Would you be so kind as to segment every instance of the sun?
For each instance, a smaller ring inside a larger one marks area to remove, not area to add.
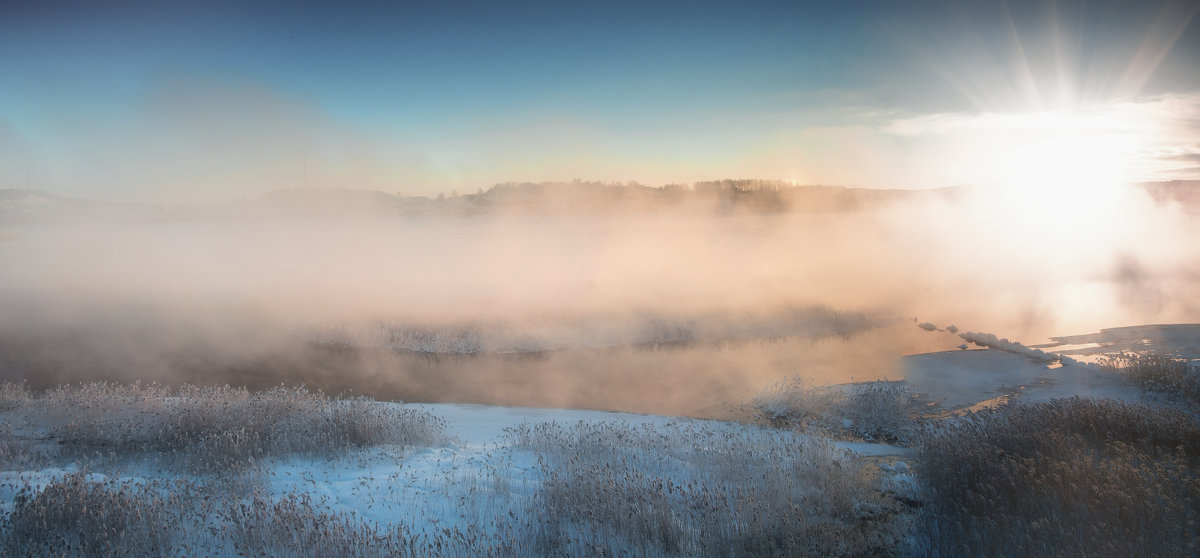
[[[1113,208],[1114,196],[1132,176],[1129,159],[1131,149],[1129,126],[1118,116],[1102,114],[1076,115],[1057,113],[1027,115],[1023,119],[1024,133],[1004,148],[991,155],[997,167],[996,186],[1005,191],[1005,197],[1025,205],[1025,210],[1037,213],[1053,212],[1060,220],[1103,219]]]
[[[943,159],[957,162],[972,173],[968,183],[975,184],[959,204],[947,208],[946,221],[955,224],[955,233],[983,259],[1012,264],[1000,272],[1051,285],[1059,279],[1084,280],[1079,278],[1102,272],[1115,255],[1134,248],[1147,239],[1152,202],[1137,184],[1145,172],[1139,166],[1152,134],[1153,111],[1168,105],[1115,103],[1080,108],[968,115],[953,119],[943,117],[936,124],[946,147]]]
[[[1053,223],[1058,229],[1083,230],[1098,235],[1121,215],[1130,183],[1194,177],[1195,127],[1198,99],[1193,80],[1178,80],[1178,66],[1170,62],[1180,40],[1200,12],[1200,3],[1163,3],[1129,12],[1121,30],[1101,29],[1075,5],[1044,3],[1038,7],[1001,4],[976,10],[966,6],[948,17],[955,25],[924,27],[910,37],[915,55],[945,79],[946,94],[963,105],[955,111],[890,122],[888,132],[925,141],[941,159],[930,157],[929,174],[953,179],[954,183],[987,184],[993,193],[986,208],[1019,225],[1029,221]],[[957,29],[980,29],[985,31],[962,35]],[[946,49],[948,43],[961,48]]]

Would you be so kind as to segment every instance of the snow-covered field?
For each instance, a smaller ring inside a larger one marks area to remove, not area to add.
[[[762,504],[766,520],[780,522],[764,498],[816,506],[799,522],[830,522],[867,536],[845,550],[879,552],[899,549],[917,510],[908,506],[925,498],[912,472],[914,449],[900,445],[828,438],[823,431],[801,434],[758,424],[614,412],[460,404],[408,404],[381,402],[371,404],[416,416],[430,416],[442,427],[434,437],[412,443],[371,444],[322,455],[286,453],[261,457],[253,468],[204,473],[163,460],[94,453],[22,468],[12,454],[4,458],[7,470],[0,473],[0,507],[8,518],[50,486],[102,487],[109,496],[143,488],[176,495],[176,507],[163,529],[176,533],[157,546],[143,547],[115,537],[102,551],[225,554],[251,553],[317,555],[327,552],[385,556],[401,547],[426,555],[643,553],[645,549],[624,530],[633,530],[675,555],[710,554],[708,545],[765,536],[745,513]],[[1018,350],[978,349],[917,354],[904,358],[904,386],[928,416],[1012,400],[1037,402],[1075,395],[1145,402],[1142,391],[1096,365],[1033,357]],[[38,413],[7,409],[5,451],[38,453],[38,444],[63,444],[53,427],[37,422]],[[102,511],[98,521],[112,528],[113,516],[131,512],[92,502]],[[312,534],[313,522],[332,525],[357,535]],[[79,514],[43,511],[43,516],[85,525]],[[656,519],[654,506],[666,506],[671,525],[649,527]],[[714,522],[732,521],[729,532],[712,533]],[[815,540],[841,532],[837,529],[806,534]],[[40,550],[8,538],[9,549]],[[849,499],[845,510],[828,508],[840,499]],[[298,522],[282,532],[261,533],[290,523]],[[616,491],[587,496],[572,491]],[[206,505],[179,504],[200,497]],[[603,508],[616,498],[617,512]]]
[[[526,536],[531,524],[542,530],[546,482],[563,482],[557,476],[570,467],[556,467],[554,461],[566,456],[537,445],[537,435],[588,437],[600,430],[630,443],[629,447],[611,446],[610,439],[595,439],[595,445],[567,458],[588,461],[587,451],[625,453],[624,473],[658,478],[689,498],[718,487],[709,476],[713,467],[732,468],[720,478],[720,487],[752,486],[772,473],[791,482],[788,459],[824,460],[845,468],[885,474],[870,483],[912,496],[912,481],[905,464],[885,465],[887,472],[861,462],[863,458],[878,458],[890,464],[912,453],[909,449],[891,445],[821,439],[748,424],[609,412],[451,404],[413,405],[381,402],[377,404],[427,412],[445,421],[445,441],[429,447],[386,445],[352,449],[331,457],[282,456],[266,458],[256,472],[230,475],[232,486],[219,477],[185,473],[157,462],[83,459],[71,465],[0,472],[0,498],[5,514],[12,514],[22,498],[28,498],[55,484],[74,480],[111,489],[149,485],[169,492],[173,483],[185,482],[190,486],[222,486],[218,495],[230,505],[249,499],[261,504],[298,499],[316,513],[346,518],[385,534],[399,528],[408,538],[453,543],[450,533],[487,537]],[[242,553],[245,542],[230,542],[228,537],[188,536],[188,552]],[[429,553],[433,555],[530,550],[533,541],[502,551],[488,543],[458,543],[462,546]],[[189,522],[192,530],[207,523],[230,530],[230,518],[203,507],[205,518],[173,518],[173,527]],[[283,543],[267,548],[268,553],[320,555]],[[809,492],[820,499],[827,487],[797,484],[783,490]],[[21,429],[19,438],[36,437],[39,428]],[[611,464],[600,458],[591,458],[601,471]],[[732,511],[714,508],[700,513],[718,515]],[[814,472],[810,482],[820,485],[824,479]],[[767,467],[753,455],[764,451]],[[587,448],[587,439],[573,442]]]

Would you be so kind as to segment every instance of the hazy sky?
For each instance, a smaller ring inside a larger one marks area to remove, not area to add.
[[[411,194],[471,192],[498,182],[572,179],[635,180],[652,185],[729,177],[753,177],[872,187],[929,187],[970,182],[1025,181],[1034,176],[1064,180],[1083,168],[1093,175],[1136,180],[1200,177],[1200,2],[755,2],[460,2],[206,2],[5,2],[0,8],[0,188],[31,187],[96,198],[159,201],[215,201],[296,186],[362,187]]]

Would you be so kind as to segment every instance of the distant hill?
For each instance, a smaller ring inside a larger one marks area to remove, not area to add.
[[[34,216],[45,216],[66,211],[70,211],[70,207],[55,195],[36,190],[20,189],[2,189],[0,193],[0,220],[13,221],[19,221],[28,219]]]
[[[61,196],[40,190],[26,189],[0,189],[0,222],[37,222],[69,220],[142,217],[149,217],[162,212],[161,208],[142,204],[106,202]]]
[[[67,197],[32,189],[0,189],[0,222],[39,222],[88,219],[161,220],[287,218],[395,218],[426,216],[509,214],[728,213],[819,213],[869,211],[904,203],[934,200],[952,201],[968,194],[974,186],[959,186],[922,190],[891,190],[818,185],[793,186],[790,182],[749,179],[728,179],[684,185],[648,186],[635,183],[570,182],[502,183],[473,194],[431,197],[399,195],[380,191],[343,188],[308,188],[276,190],[256,197],[212,205],[158,205],[106,202]],[[1138,184],[1159,202],[1181,204],[1200,214],[1200,181],[1170,181]]]
[[[230,203],[208,209],[215,212],[229,211],[233,213],[254,216],[334,217],[343,216],[398,216],[403,214],[403,197],[379,191],[336,188],[304,188],[272,191],[257,198]]]
[[[795,186],[783,181],[725,179],[718,181],[699,182],[691,186],[671,185],[656,188],[633,183],[624,185],[586,182],[540,183],[512,183],[498,184],[485,192],[464,196],[459,206],[469,212],[569,213],[576,212],[594,213],[664,211],[691,212],[743,212],[761,213],[858,211],[877,208],[905,200],[927,199],[932,196],[954,197],[956,188],[929,190],[886,190],[829,186]]]

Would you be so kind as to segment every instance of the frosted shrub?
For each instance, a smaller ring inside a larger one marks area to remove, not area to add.
[[[838,556],[884,554],[896,544],[902,530],[896,503],[880,494],[866,470],[850,454],[823,441],[773,429],[729,430],[692,424],[634,427],[619,423],[581,423],[572,427],[549,424],[520,427],[509,432],[516,446],[534,452],[545,479],[531,509],[532,543],[538,554],[566,556],[782,556],[805,555]]]
[[[262,458],[291,454],[330,457],[348,449],[387,444],[402,446],[435,444],[446,440],[443,421],[427,413],[379,403],[365,398],[334,398],[299,387],[280,387],[252,394],[242,388],[183,385],[177,391],[158,385],[93,383],[55,388],[36,402],[43,419],[68,454],[76,457],[149,456],[200,473],[253,469]]]
[[[393,533],[380,532],[378,528],[353,518],[346,514],[323,510],[306,494],[288,494],[274,501],[257,495],[231,509],[229,515],[232,528],[230,534],[239,555],[251,556],[298,557],[314,556],[361,557],[375,556],[384,557],[412,554],[404,551],[407,545],[403,532],[398,529]]]
[[[842,386],[814,386],[802,379],[796,378],[788,382],[777,385],[755,398],[754,405],[768,422],[777,427],[840,437],[855,437],[873,441],[896,442],[910,442],[913,431],[913,420],[908,387],[900,383],[880,381]]]
[[[39,467],[49,460],[48,451],[41,445],[29,439],[28,435],[18,432],[10,422],[0,422],[0,470],[13,470],[26,468]]]
[[[2,382],[0,385],[0,412],[8,411],[22,408],[30,400],[31,395],[25,383],[20,383]]]
[[[832,423],[835,411],[844,401],[845,395],[837,386],[814,386],[808,381],[797,377],[787,382],[778,384],[760,394],[754,401],[755,406],[772,425],[797,427],[803,431],[807,427],[817,427]]]
[[[850,421],[849,429],[868,440],[876,440],[890,442],[906,442],[911,438],[913,426],[909,390],[905,385],[893,382],[876,381],[862,384],[855,384],[849,400],[842,411]]]
[[[2,523],[4,538],[4,555],[19,556],[143,556],[164,555],[169,549],[173,528],[178,526],[178,518],[170,501],[152,488],[91,481],[86,473],[72,473],[39,491],[28,486],[17,494],[13,511]]]
[[[949,420],[920,442],[918,474],[932,495],[922,520],[913,554],[927,556],[1194,556],[1200,553],[1200,435],[1200,424],[1178,410],[1075,397],[1039,404],[1004,406]]]
[[[273,434],[276,438],[277,452],[300,453],[327,458],[344,450],[384,444],[403,446],[434,445],[447,441],[444,422],[426,412],[389,405],[380,405],[368,398],[361,397],[349,399],[322,400],[305,414],[276,422]]]
[[[475,354],[485,350],[484,337],[479,327],[462,326],[454,327],[407,327],[388,325],[381,325],[385,344],[388,348],[398,351],[408,351],[420,353],[445,354]]]
[[[160,480],[118,481],[80,471],[62,476],[43,487],[27,484],[17,489],[12,512],[0,517],[0,556],[160,557],[165,556],[295,556],[380,557],[403,556],[519,556],[525,553],[501,550],[479,535],[448,529],[410,535],[401,527],[382,527],[357,517],[354,512],[331,510],[328,503],[315,501],[308,493],[286,493],[271,498],[258,491],[245,498],[242,491],[225,491],[182,480]]]
[[[1135,354],[1121,354],[1108,357],[1101,364],[1106,368],[1119,373],[1148,392],[1163,395],[1186,403],[1192,406],[1194,411],[1200,411],[1200,367],[1185,360],[1154,354],[1139,355]]]

